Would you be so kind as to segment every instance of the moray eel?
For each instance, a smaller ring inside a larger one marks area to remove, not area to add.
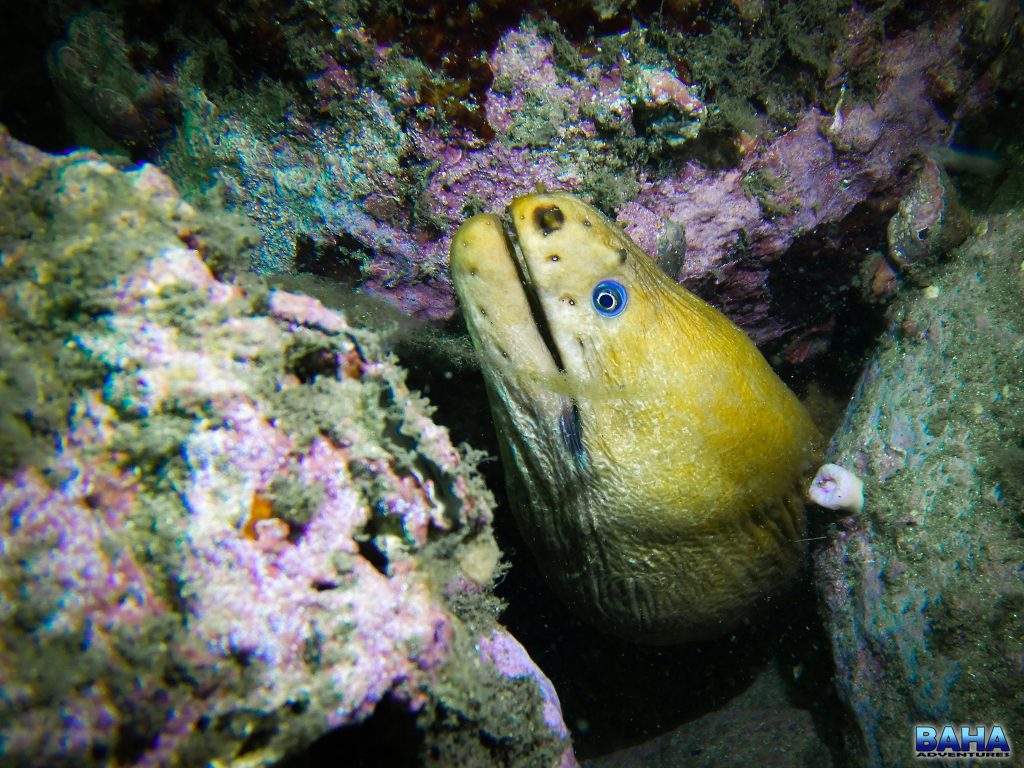
[[[465,319],[484,374],[516,521],[551,587],[571,609],[598,628],[639,642],[670,643],[714,638],[736,626],[789,581],[802,563],[804,518],[802,489],[820,454],[820,437],[804,407],[772,370],[750,339],[721,313],[671,280],[628,236],[596,210],[568,194],[551,193],[523,196],[511,202],[506,223],[492,213],[473,216],[455,232],[451,249],[451,273]]]

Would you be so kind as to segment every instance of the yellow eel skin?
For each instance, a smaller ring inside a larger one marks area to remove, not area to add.
[[[551,587],[572,610],[601,630],[640,642],[670,643],[713,638],[734,628],[790,581],[802,563],[804,519],[802,484],[819,459],[821,439],[807,412],[744,333],[718,311],[675,283],[618,227],[593,208],[566,193],[520,196],[510,204],[506,223],[491,213],[471,217],[455,233],[451,250],[451,274],[486,381],[516,521]],[[606,316],[597,310],[595,286],[618,282],[627,300],[617,316]]]

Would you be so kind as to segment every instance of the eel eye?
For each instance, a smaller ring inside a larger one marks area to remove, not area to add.
[[[620,314],[626,306],[627,300],[626,288],[616,281],[606,280],[597,284],[592,295],[593,307],[602,315],[609,317],[614,317]]]

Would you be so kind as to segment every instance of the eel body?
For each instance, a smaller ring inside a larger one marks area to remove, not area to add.
[[[674,282],[612,222],[590,206],[567,194],[547,193],[516,198],[505,219],[484,213],[467,220],[453,236],[451,273],[486,382],[516,521],[551,587],[570,608],[600,629],[640,642],[667,643],[713,638],[735,627],[792,578],[802,562],[804,519],[802,485],[820,453],[820,437],[803,406],[772,370],[750,339],[721,313]]]

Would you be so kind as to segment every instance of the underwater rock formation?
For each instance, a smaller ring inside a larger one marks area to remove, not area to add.
[[[980,11],[937,8],[924,23],[903,23],[848,3],[663,3],[666,18],[646,17],[629,3],[600,11],[583,3],[579,18],[530,16],[503,2],[463,12],[426,3],[411,10],[243,2],[229,14],[218,4],[172,18],[185,46],[170,39],[129,42],[133,61],[176,62],[152,80],[174,96],[181,115],[174,139],[150,149],[193,202],[209,189],[252,217],[261,231],[253,262],[260,272],[316,271],[386,298],[410,316],[446,320],[456,310],[446,259],[452,231],[468,214],[504,208],[514,196],[539,188],[573,191],[611,214],[647,252],[673,254],[674,274],[740,324],[759,344],[794,338],[829,325],[827,295],[809,310],[811,288],[797,302],[772,289],[773,274],[784,268],[792,243],[820,229],[829,255],[790,267],[813,285],[832,286],[857,274],[861,253],[845,246],[839,227],[861,205],[883,223],[905,191],[908,173],[930,147],[948,141],[954,120],[976,111],[992,96],[992,77],[985,67],[1008,48],[998,39],[966,47],[960,18]],[[104,60],[84,48],[105,19],[117,36],[121,26],[99,13],[76,22],[62,51],[75,52],[72,63]],[[65,89],[76,82],[64,57],[54,57],[54,75]],[[128,84],[118,101],[136,103],[139,84]],[[701,33],[688,31],[697,10],[702,9]]]
[[[198,214],[153,165],[124,170],[88,152],[49,156],[0,133],[0,354],[2,358],[0,502],[0,761],[5,765],[267,765],[372,716],[384,700],[413,720],[424,764],[575,765],[553,689],[519,645],[494,620],[498,605],[489,592],[500,556],[491,531],[492,499],[476,472],[474,458],[457,449],[374,336],[312,298],[269,289],[249,275],[233,279],[230,272],[252,240],[235,216]]]
[[[115,17],[99,10],[79,15],[69,23],[67,40],[53,48],[48,57],[48,68],[62,99],[66,121],[76,124],[76,131],[89,138],[88,145],[97,150],[115,149],[118,143],[130,149],[151,151],[180,119],[176,97],[165,79],[150,73],[139,72],[132,65],[123,30]]]
[[[840,223],[863,203],[884,210],[900,199],[905,165],[930,146],[948,140],[951,124],[934,102],[938,81],[959,43],[955,21],[923,27],[883,43],[872,53],[879,73],[878,94],[871,102],[848,103],[841,97],[829,115],[814,106],[801,116],[795,127],[773,141],[757,143],[734,170],[711,172],[697,164],[688,164],[678,175],[643,186],[636,200],[625,205],[619,219],[638,222],[639,232],[627,231],[650,250],[665,227],[660,222],[674,221],[685,225],[686,264],[679,276],[685,285],[714,275],[714,301],[760,344],[802,328],[807,321],[773,304],[769,284],[772,265],[782,259],[797,238],[826,225]],[[847,45],[862,43],[869,20],[854,12]],[[855,75],[842,65],[850,50],[836,51],[833,76],[838,82]],[[965,73],[956,73],[963,88],[969,88]]]
[[[744,692],[715,710],[645,742],[583,763],[584,768],[737,768],[755,765],[761,768],[831,768],[836,764],[817,732],[810,712],[791,706],[784,686],[774,670],[766,670]]]
[[[916,723],[999,723],[1011,734],[1024,734],[1024,689],[1020,686],[1024,621],[1024,546],[1020,534],[1020,513],[1024,505],[1024,269],[1024,213],[1019,210],[985,219],[945,267],[933,267],[927,287],[904,297],[892,312],[892,326],[866,368],[853,401],[829,451],[830,459],[864,478],[864,511],[843,520],[816,560],[816,577],[834,642],[837,686],[859,724],[863,742],[848,745],[860,765],[885,766],[912,763],[912,726]]]

